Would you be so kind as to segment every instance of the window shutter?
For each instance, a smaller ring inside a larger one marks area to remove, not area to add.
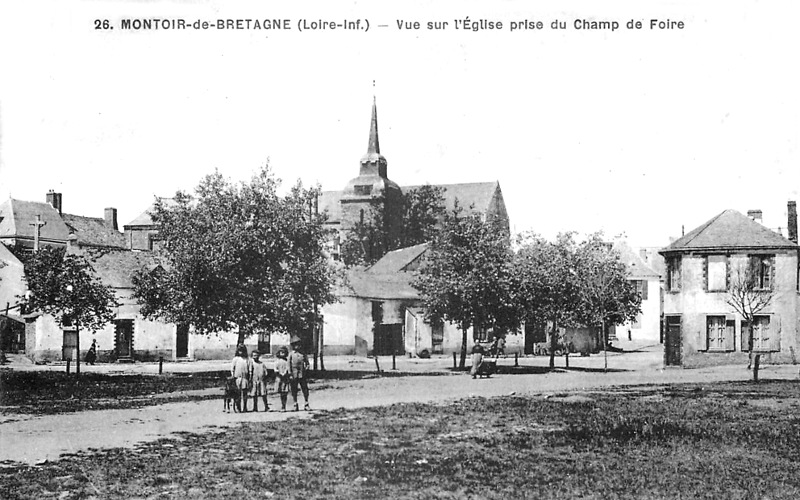
[[[779,315],[773,315],[770,319],[769,332],[768,334],[769,336],[767,344],[768,350],[771,352],[776,352],[780,351],[781,323]]]
[[[709,285],[709,257],[707,254],[703,259],[703,291],[708,292],[710,288]]]
[[[726,328],[724,344],[724,349],[729,352],[735,350],[735,318],[731,315],[726,315]]]
[[[706,329],[705,334],[705,341],[700,343],[701,346],[704,346],[704,350],[708,350],[710,347],[710,342],[709,340],[713,334],[712,327],[711,319],[709,316],[705,316]]]
[[[642,287],[642,292],[641,296],[642,300],[647,300],[648,298],[649,280],[643,280],[641,281]]]
[[[748,340],[751,328],[751,327],[746,321],[742,320],[741,323],[741,352],[749,352]]]

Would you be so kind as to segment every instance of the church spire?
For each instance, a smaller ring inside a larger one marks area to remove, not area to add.
[[[370,128],[368,150],[367,155],[380,154],[380,150],[378,134],[377,109],[376,104],[376,99],[373,95],[373,101],[371,123]]]

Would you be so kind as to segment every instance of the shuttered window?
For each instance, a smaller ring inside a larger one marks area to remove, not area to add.
[[[733,351],[735,347],[735,320],[731,317],[723,315],[706,316],[706,349],[710,351],[722,351],[726,352]]]

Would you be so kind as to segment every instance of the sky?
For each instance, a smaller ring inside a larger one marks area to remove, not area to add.
[[[246,180],[266,161],[287,187],[297,181],[337,191],[358,174],[358,160],[366,152],[372,101],[377,100],[381,153],[387,158],[389,178],[402,185],[499,181],[514,232],[533,231],[550,238],[562,231],[624,233],[633,246],[663,246],[726,209],[762,209],[766,226],[786,228],[786,202],[800,198],[800,67],[797,62],[800,32],[795,25],[800,4],[789,1],[494,1],[323,2],[121,1],[11,1],[0,4],[0,198],[44,201],[47,190],[62,192],[64,212],[101,218],[105,207],[117,207],[120,226],[133,220],[158,197],[192,190],[201,178],[217,169],[232,180]],[[289,30],[125,30],[123,20],[153,18],[174,20],[287,19]],[[298,29],[303,18],[308,25],[320,21],[359,21],[361,30]],[[503,22],[502,29],[457,29],[456,20]],[[575,29],[576,22],[619,21],[618,29]],[[650,29],[650,19],[683,21],[684,29]],[[543,29],[509,29],[521,21],[543,22]],[[426,23],[447,21],[447,28],[428,31]],[[643,29],[625,29],[629,20],[642,20]],[[397,28],[417,20],[420,30]],[[551,29],[552,21],[566,22],[566,29]],[[113,29],[95,29],[105,19]]]

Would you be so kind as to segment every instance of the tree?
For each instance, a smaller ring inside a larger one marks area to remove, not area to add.
[[[76,373],[80,373],[79,334],[81,327],[93,331],[100,329],[113,320],[118,303],[112,288],[103,284],[100,279],[94,272],[89,262],[81,255],[67,254],[65,249],[45,247],[32,254],[23,255],[25,281],[30,292],[26,305],[26,312],[40,312],[52,315],[60,326],[74,326],[76,330],[78,350]]]
[[[578,279],[581,302],[579,317],[587,324],[594,324],[601,326],[602,343],[605,356],[604,367],[607,370],[607,326],[618,325],[635,318],[641,311],[641,297],[635,286],[628,278],[628,270],[617,252],[608,244],[602,240],[602,234],[596,232],[578,246],[576,253],[575,270]]]
[[[367,217],[357,222],[346,231],[341,247],[342,259],[346,266],[368,266],[373,264],[389,251],[431,241],[445,213],[444,188],[430,185],[424,185],[407,191],[402,194],[402,229],[398,235],[391,235],[385,219],[381,199],[377,198],[372,201]]]
[[[769,275],[769,267],[766,268],[766,273],[762,272],[762,259],[755,257],[749,259],[747,264],[741,263],[735,267],[728,290],[728,295],[726,301],[742,318],[747,327],[748,369],[752,366],[753,349],[754,345],[753,327],[755,316],[767,308],[770,304],[774,296],[774,292],[768,283],[764,283],[761,278]],[[757,367],[753,377],[757,380]]]
[[[284,198],[277,194],[278,183],[266,165],[247,182],[235,184],[216,172],[203,178],[192,196],[180,191],[170,205],[158,199],[152,216],[159,229],[161,267],[153,271],[142,269],[133,276],[135,295],[142,305],[141,314],[176,323],[191,324],[199,334],[238,329],[238,344],[253,333],[281,331],[302,335],[316,324],[319,306],[334,300],[331,290],[335,275],[324,252],[324,244],[327,238],[323,216],[316,214],[315,205],[319,189],[305,189],[299,182]]]
[[[467,348],[467,330],[471,327],[494,327],[502,329],[514,329],[519,325],[518,310],[514,295],[514,274],[511,268],[512,255],[508,233],[493,219],[485,221],[475,216],[463,216],[457,205],[453,212],[445,215],[443,226],[436,234],[430,245],[425,258],[412,284],[420,291],[428,320],[432,322],[449,321],[455,323],[462,332],[460,367],[465,368]]]
[[[525,321],[540,319],[549,322],[551,327],[550,344],[550,370],[555,367],[554,361],[558,340],[558,327],[575,325],[580,303],[579,284],[574,268],[577,249],[573,233],[560,233],[554,242],[549,242],[537,234],[528,233],[520,236],[518,240],[519,248],[514,257],[514,266],[518,279],[518,299]]]

